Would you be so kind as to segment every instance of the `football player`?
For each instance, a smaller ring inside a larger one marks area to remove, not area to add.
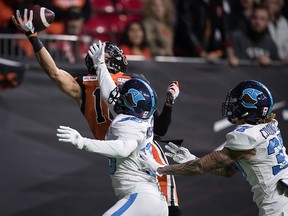
[[[248,80],[240,83],[234,88],[228,92],[226,99],[222,106],[222,115],[228,119],[231,123],[237,125],[236,129],[226,135],[226,144],[222,150],[210,153],[200,159],[189,153],[181,147],[177,148],[173,144],[171,149],[168,144],[168,149],[172,150],[169,154],[176,161],[181,163],[179,164],[161,167],[154,160],[148,156],[143,155],[149,166],[152,171],[162,174],[179,175],[195,175],[207,172],[217,175],[229,177],[233,176],[238,170],[242,171],[243,175],[252,187],[253,199],[259,209],[259,216],[279,216],[288,214],[288,158],[281,134],[275,115],[271,112],[274,104],[271,93],[266,86],[258,81],[252,80]]]
[[[153,132],[150,131],[153,126],[153,114],[156,108],[157,97],[154,91],[147,82],[142,79],[137,78],[133,78],[125,82],[124,84],[117,87],[107,70],[107,75],[100,76],[101,80],[100,85],[102,88],[102,83],[106,90],[114,86],[108,99],[113,108],[111,110],[117,114],[111,124],[104,140],[89,139],[81,136],[77,130],[64,126],[60,126],[57,134],[59,141],[71,143],[80,149],[106,156],[110,158],[109,170],[115,194],[118,198],[118,202],[102,215],[107,216],[113,215],[142,216],[150,215],[168,216],[168,206],[165,198],[159,186],[155,175],[151,175],[144,171],[144,168],[139,160],[141,151],[149,152],[152,156],[152,148],[151,143],[153,140]],[[104,64],[104,56],[101,60],[103,64],[102,68],[108,70]],[[106,91],[101,91],[104,95]]]
[[[17,26],[19,30],[26,34],[34,50],[37,59],[41,67],[50,78],[59,88],[63,92],[74,99],[80,107],[83,114],[88,123],[91,130],[95,138],[98,139],[103,140],[113,117],[110,113],[106,104],[102,98],[100,91],[98,79],[95,68],[93,67],[94,63],[88,53],[85,59],[86,65],[88,69],[88,74],[80,76],[74,77],[69,73],[63,70],[58,68],[51,56],[38,37],[36,32],[34,32],[33,22],[33,17],[28,16],[28,10],[25,9],[23,19],[20,17],[12,18],[13,22]],[[107,42],[105,48],[105,64],[117,86],[134,77],[140,77],[144,78],[144,76],[137,74],[126,73],[128,63],[121,49],[115,44]],[[154,113],[154,133],[157,135],[162,136],[166,133],[171,122],[172,106],[179,93],[179,89],[177,84],[173,83],[168,86],[165,103],[162,111],[159,115],[157,109]],[[180,210],[178,204],[178,197],[176,189],[175,180],[173,176],[168,175],[166,176],[158,177],[160,186],[167,200],[169,207],[169,216],[180,215]],[[161,164],[167,164],[167,159],[158,143],[155,140],[152,144],[154,157]]]

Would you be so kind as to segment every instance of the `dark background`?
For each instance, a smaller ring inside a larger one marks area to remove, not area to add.
[[[107,167],[107,158],[91,153],[80,151],[71,145],[58,142],[56,135],[56,130],[59,125],[66,125],[76,129],[84,136],[93,137],[76,103],[58,90],[40,68],[34,67],[27,67],[22,84],[14,89],[8,89],[0,92],[0,216],[63,216],[101,215],[116,202]],[[277,67],[242,66],[238,68],[231,68],[224,64],[202,64],[157,62],[152,60],[141,62],[135,61],[130,63],[129,72],[144,73],[158,93],[159,100],[158,107],[162,108],[167,87],[172,80],[178,80],[180,84],[180,94],[175,103],[173,114],[173,121],[165,138],[170,139],[185,139],[182,145],[198,156],[202,156],[220,146],[225,140],[225,134],[234,128],[231,126],[217,132],[213,130],[214,123],[223,119],[221,115],[221,104],[225,99],[227,91],[242,80],[255,79],[264,83],[271,90],[276,102],[280,107],[275,110],[285,144],[287,141],[287,120],[283,118],[282,113],[287,107],[288,78],[287,67]],[[205,216],[213,215],[226,216],[254,216],[258,214],[257,207],[253,202],[250,187],[239,172],[230,179],[212,176],[208,174],[202,176],[184,177],[177,176],[176,180],[180,204],[184,216],[198,215]],[[76,72],[72,67],[63,67],[69,72]],[[86,70],[80,66],[76,71]]]

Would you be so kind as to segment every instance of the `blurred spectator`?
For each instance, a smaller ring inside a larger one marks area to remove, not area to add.
[[[263,4],[267,9],[269,13],[270,17],[270,22],[268,28],[270,34],[278,49],[278,53],[280,58],[283,62],[284,64],[288,64],[288,22],[286,18],[281,14],[284,3],[283,0],[263,0]]]
[[[132,22],[128,23],[123,33],[122,38],[120,43],[120,47],[121,47],[125,55],[137,55],[142,56],[148,58],[152,55],[148,47],[147,43],[145,30],[143,24],[139,21],[130,21]]]
[[[152,56],[170,56],[174,55],[173,52],[174,25],[174,11],[173,4],[171,0],[147,0],[144,2],[143,15],[143,22],[147,36],[148,45],[151,52]]]
[[[236,0],[233,5],[232,10],[231,17],[230,15],[228,22],[230,32],[231,31],[235,31],[233,30],[239,29],[243,31],[246,31],[249,25],[251,16],[254,8],[255,7],[258,5],[255,1],[256,0]]]
[[[279,60],[277,48],[275,44],[270,36],[268,32],[269,16],[267,9],[263,7],[257,7],[253,10],[252,14],[249,27],[247,31],[237,30],[232,34],[233,52],[229,53],[228,57],[229,63],[233,66],[237,66],[239,63],[238,59],[257,59],[261,65],[269,65],[271,62],[271,60]],[[234,60],[237,59],[237,61]]]
[[[80,36],[82,35],[82,31],[84,24],[84,16],[83,16],[81,8],[77,7],[72,7],[68,9],[67,10],[67,15],[64,20],[64,34],[67,35],[71,35]],[[88,48],[89,50],[89,43],[81,43],[79,40],[78,43],[63,40],[62,42],[61,40],[59,46],[55,49],[59,49],[64,55],[66,60],[70,63],[75,63],[77,59],[78,56],[79,58],[82,54],[84,58],[87,53]]]
[[[247,32],[250,24],[250,21],[254,7],[258,6],[258,2],[255,0],[236,0],[238,1],[233,1],[233,5],[231,6],[231,10],[232,10],[227,20],[227,37],[231,39],[231,34],[236,30],[240,30],[244,32]],[[230,66],[235,66],[239,64],[239,59],[233,57],[233,47],[229,45],[226,49],[226,54],[228,58]]]
[[[201,57],[210,62],[214,61],[218,58],[223,56],[223,49],[230,44],[227,40],[226,33],[227,14],[231,12],[229,1],[217,0],[210,1],[208,0],[192,0],[194,1],[179,0],[177,6],[177,14],[178,14],[175,32],[174,50],[176,56],[182,56]]]
[[[46,31],[46,33],[51,34],[64,34],[65,30],[65,23],[66,19],[70,12],[69,11],[70,8],[80,8],[84,20],[84,24],[90,17],[92,12],[90,0],[75,0],[71,1],[65,0],[66,1],[60,0],[53,0],[49,1],[45,0],[34,0],[34,4],[38,4],[51,10],[55,13],[55,19],[54,21]]]

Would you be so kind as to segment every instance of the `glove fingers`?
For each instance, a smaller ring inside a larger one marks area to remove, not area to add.
[[[166,146],[174,150],[175,153],[177,149],[178,150],[179,147],[175,144],[171,142],[169,142],[168,145],[164,146],[166,147]]]
[[[27,17],[28,11],[25,7],[24,12],[24,16],[23,17],[24,21],[27,21]]]
[[[60,129],[63,129],[69,131],[75,130],[67,126],[59,126]]]
[[[173,158],[175,154],[170,153],[166,152],[164,154],[169,157]]]
[[[92,56],[94,55],[96,51],[95,50],[93,45],[95,44],[91,45],[89,51],[91,52]]]
[[[93,44],[94,54],[95,54],[98,49],[99,49],[96,43]]]
[[[19,10],[17,10],[16,13],[16,17],[18,24],[20,24],[22,19],[21,20],[21,15]]]
[[[169,145],[165,145],[165,148],[169,151],[174,154],[176,153],[176,150],[175,149],[170,147]]]
[[[91,51],[89,49],[88,53],[91,58],[93,57],[93,55]]]
[[[65,139],[61,138],[57,139],[61,142],[69,142],[70,144],[70,140]]]
[[[100,39],[98,45],[99,43],[98,48],[100,50],[101,50],[103,45]]]
[[[180,147],[172,142],[169,142],[168,145],[175,149],[178,149]]]
[[[33,17],[33,10],[30,10],[29,21],[31,21],[32,23]]]
[[[66,134],[58,133],[56,134],[59,138],[63,138],[68,139],[70,138],[70,134]]]

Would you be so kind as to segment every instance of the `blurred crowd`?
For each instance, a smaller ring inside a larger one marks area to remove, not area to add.
[[[18,8],[21,12],[25,8],[30,8],[35,4],[43,6],[53,11],[56,15],[53,24],[42,33],[61,35],[87,35],[96,40],[111,41],[120,45],[126,55],[135,55],[147,58],[158,56],[200,57],[206,61],[212,63],[220,59],[227,59],[231,66],[238,66],[241,60],[251,60],[256,61],[261,65],[269,65],[275,61],[288,65],[288,1],[284,0],[156,0],[75,0],[71,1],[63,0],[0,0],[0,33],[17,33],[16,29],[11,22],[11,16]],[[63,42],[61,49],[68,53],[71,47]]]

